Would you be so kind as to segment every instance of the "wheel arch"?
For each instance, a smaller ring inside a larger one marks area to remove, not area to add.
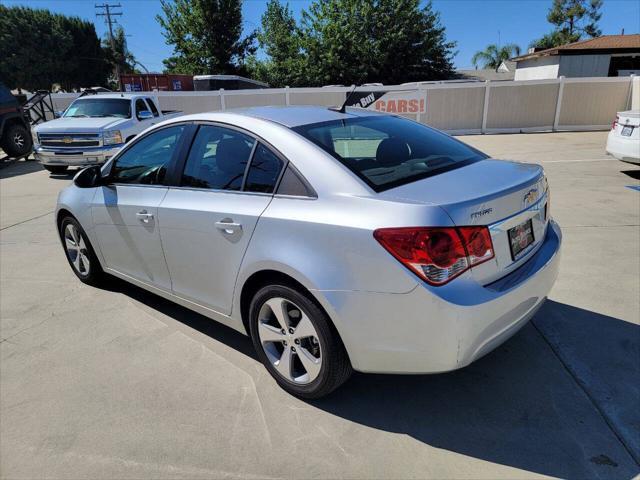
[[[239,299],[239,308],[241,320],[247,335],[251,336],[249,325],[249,309],[252,298],[259,289],[266,285],[281,284],[288,286],[307,294],[309,297],[327,316],[331,325],[335,330],[338,336],[345,347],[348,357],[349,354],[339,321],[336,321],[335,314],[329,302],[322,296],[320,291],[309,288],[300,280],[289,274],[273,268],[269,268],[256,271],[249,275],[243,283]]]
[[[24,119],[20,114],[16,112],[17,113],[12,113],[0,116],[0,138],[4,133],[5,129],[9,128],[12,124],[19,124],[23,126],[28,130],[29,129]]]
[[[71,211],[63,207],[56,212],[56,226],[59,228],[64,217],[69,216],[75,218],[73,219],[77,218],[71,213]]]

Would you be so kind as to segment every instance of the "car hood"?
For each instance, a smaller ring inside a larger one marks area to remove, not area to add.
[[[61,118],[49,121],[36,126],[35,131],[39,133],[69,133],[73,132],[88,133],[112,129],[116,129],[121,125],[130,119],[111,117],[101,117],[97,118]]]

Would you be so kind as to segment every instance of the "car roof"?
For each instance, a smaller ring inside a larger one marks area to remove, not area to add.
[[[271,121],[290,128],[305,125],[331,121],[385,115],[376,111],[354,108],[347,108],[345,113],[323,106],[264,106],[262,107],[254,107],[230,110],[227,112]]]
[[[151,92],[150,94],[138,93],[125,93],[116,92],[112,93],[100,93],[93,95],[91,94],[76,98],[79,100],[86,99],[98,98],[105,99],[119,99],[121,98],[128,99],[140,97],[145,97],[145,98],[154,96]]]

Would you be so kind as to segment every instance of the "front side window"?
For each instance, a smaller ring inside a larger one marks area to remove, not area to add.
[[[294,128],[296,132],[310,140],[333,156],[358,176],[374,190],[378,192],[450,170],[487,157],[482,153],[442,133],[412,121],[392,116],[371,116],[306,125]]]
[[[115,160],[108,179],[112,183],[141,184],[162,184],[168,167],[175,152],[184,128],[183,124],[162,129],[146,136],[134,144]]]
[[[131,118],[131,103],[129,99],[113,98],[83,98],[73,102],[64,113],[62,117],[108,117]]]
[[[245,184],[245,190],[254,192],[273,193],[277,181],[284,163],[275,154],[262,144],[258,144],[250,165]]]
[[[237,131],[217,126],[203,125],[199,129],[188,156],[182,178],[181,185],[190,187],[237,191],[241,189],[245,170],[251,156],[255,140],[249,136]]]

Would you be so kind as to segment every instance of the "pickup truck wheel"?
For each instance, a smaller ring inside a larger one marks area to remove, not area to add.
[[[32,149],[32,140],[29,131],[22,124],[13,124],[8,127],[5,132],[2,140],[2,149],[11,157],[20,157],[29,153]]]
[[[44,165],[44,168],[48,171],[54,174],[60,174],[65,172],[68,168],[68,166],[50,166]]]

